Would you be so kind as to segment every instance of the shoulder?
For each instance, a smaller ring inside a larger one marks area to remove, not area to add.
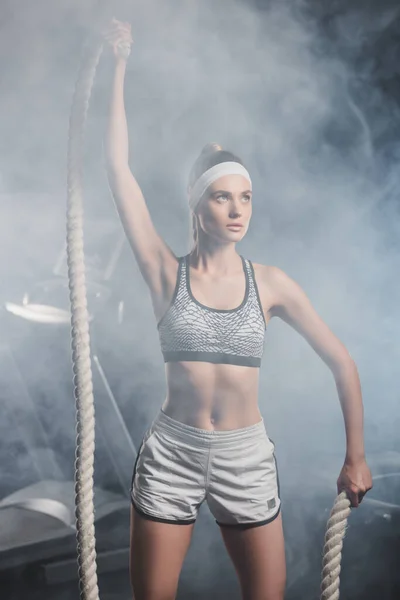
[[[260,288],[260,294],[264,295],[268,297],[268,302],[271,307],[280,305],[289,299],[294,297],[302,292],[300,286],[283,270],[276,266],[253,263],[254,271],[258,287]]]
[[[278,267],[271,265],[267,265],[256,263],[252,263],[257,280],[260,284],[269,286],[274,289],[280,286],[287,284],[291,281],[293,281],[283,270]]]

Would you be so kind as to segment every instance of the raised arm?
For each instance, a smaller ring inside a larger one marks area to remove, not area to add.
[[[120,44],[131,43],[131,25],[114,20],[105,36],[112,48],[115,59],[115,67],[111,89],[108,124],[105,143],[105,152],[108,180],[123,226],[142,274],[152,293],[156,313],[163,313],[163,305],[167,302],[176,280],[178,260],[156,231],[141,190],[129,166],[129,153],[128,132],[124,100],[124,84],[126,69],[126,61],[119,48]]]

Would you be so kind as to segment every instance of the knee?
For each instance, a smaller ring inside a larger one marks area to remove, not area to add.
[[[132,586],[133,595],[132,596],[132,600],[176,600],[176,591],[170,591],[163,589],[164,590],[158,589],[139,589]]]
[[[177,586],[171,585],[161,577],[160,577],[158,581],[153,581],[149,578],[144,579],[142,574],[142,577],[131,576],[132,600],[176,600]]]
[[[279,591],[269,592],[261,592],[256,591],[247,592],[243,591],[242,600],[284,600],[284,589]]]
[[[242,583],[241,589],[242,593],[242,600],[284,600],[284,597],[286,585],[286,578],[282,579],[278,581],[250,581],[247,585]]]

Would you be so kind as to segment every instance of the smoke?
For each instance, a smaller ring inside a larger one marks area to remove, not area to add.
[[[395,41],[376,58],[373,51],[396,27],[399,9],[387,2],[385,7],[354,3],[346,9],[336,2],[329,10],[312,2],[228,3],[170,2],[158,0],[137,7],[127,3],[115,9],[115,16],[132,22],[134,44],[126,80],[126,100],[131,146],[131,167],[141,184],[156,226],[172,249],[180,255],[187,251],[188,210],[185,195],[187,174],[202,145],[214,140],[242,157],[254,179],[254,218],[239,251],[256,262],[278,265],[303,287],[319,313],[356,359],[364,388],[366,449],[373,463],[374,455],[399,448],[396,436],[399,422],[397,380],[400,328],[397,313],[399,259],[397,202],[399,149],[396,134],[399,121],[398,107],[376,82],[387,81],[399,70]],[[2,20],[1,49],[12,49],[12,58],[3,59],[1,169],[2,301],[18,300],[38,280],[49,279],[64,242],[64,213],[68,117],[82,43],[89,28],[95,28],[98,18],[95,2],[44,2],[9,4]],[[344,430],[334,382],[330,372],[299,335],[275,319],[269,324],[260,391],[260,406],[269,431],[277,446],[285,516],[287,506],[287,549],[294,566],[302,546],[302,567],[288,572],[292,585],[318,566],[310,544],[322,545],[321,533],[309,534],[313,517],[321,524],[332,499],[344,454]],[[94,326],[96,343],[115,394],[136,444],[164,398],[165,384],[150,298],[126,244],[111,279],[103,284],[113,290],[113,301],[104,305]],[[87,195],[86,245],[97,243],[105,221],[121,231],[106,182],[102,145],[113,61],[105,51],[98,70],[90,108],[85,169]],[[74,435],[68,384],[67,339],[64,335],[62,349],[36,371],[30,357],[39,342],[29,329],[21,338],[5,339],[25,369],[24,376],[32,381],[30,392],[40,411],[48,410],[48,389],[54,392],[56,372],[64,383],[54,416],[56,436],[71,440],[58,459],[64,472],[69,472]],[[192,550],[184,571],[187,582],[216,574],[210,561],[197,576],[193,566],[197,550]],[[213,528],[206,527],[201,551],[219,552]],[[99,244],[100,268],[112,254],[112,243]],[[13,407],[4,396],[3,420],[14,419]],[[116,301],[124,301],[124,322],[118,322]],[[25,32],[19,45],[12,44],[18,31]],[[7,335],[12,336],[14,324],[7,326]]]

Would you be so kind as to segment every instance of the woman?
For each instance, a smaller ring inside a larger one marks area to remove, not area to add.
[[[140,269],[150,291],[166,367],[167,396],[161,410],[146,434],[139,450],[132,481],[131,536],[131,578],[135,600],[166,600],[175,598],[179,577],[200,505],[205,499],[220,528],[226,547],[236,569],[244,598],[254,600],[276,600],[284,598],[285,560],[279,492],[273,442],[268,438],[258,406],[258,380],[266,326],[273,316],[279,316],[303,336],[331,369],[335,379],[344,415],[347,438],[347,453],[338,481],[338,490],[347,490],[354,507],[373,485],[364,454],[362,400],[357,369],[347,350],[322,321],[299,286],[278,268],[255,264],[237,254],[235,246],[246,234],[252,213],[252,188],[250,175],[237,157],[214,145],[207,146],[194,165],[190,176],[188,193],[193,222],[195,245],[189,256],[177,258],[156,232],[140,189],[128,166],[128,140],[123,91],[126,62],[120,47],[132,43],[130,25],[114,20],[106,36],[116,56],[106,148],[109,181],[120,216]]]

